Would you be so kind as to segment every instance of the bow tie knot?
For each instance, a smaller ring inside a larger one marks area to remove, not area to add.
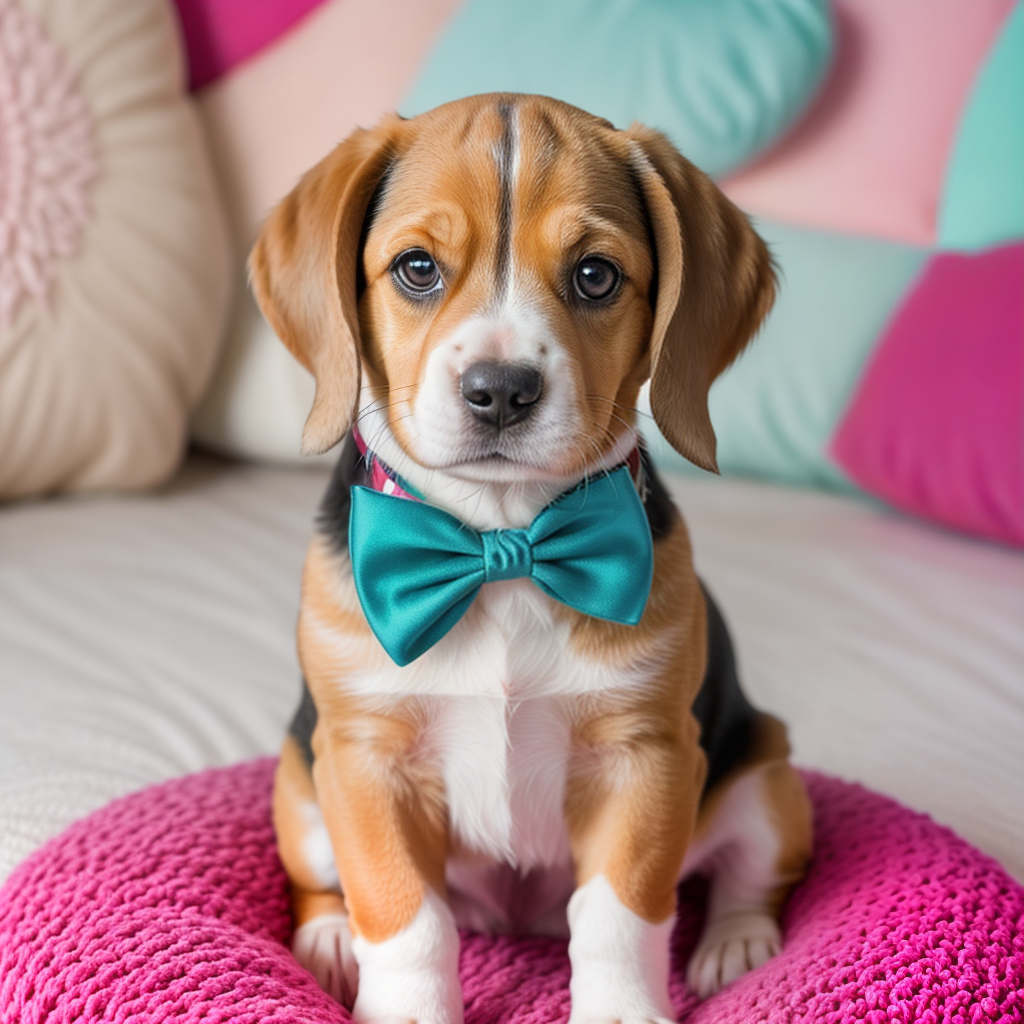
[[[485,582],[492,582],[527,577],[531,575],[533,568],[533,556],[532,545],[526,530],[516,529],[485,531],[480,534],[483,545],[482,553]]]

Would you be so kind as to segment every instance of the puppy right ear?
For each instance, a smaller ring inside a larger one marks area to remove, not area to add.
[[[403,120],[393,115],[371,130],[358,129],[302,178],[293,191],[276,207],[264,225],[249,258],[250,280],[258,305],[273,330],[316,381],[315,398],[303,431],[302,454],[319,454],[333,447],[348,431],[357,409],[360,384],[360,347],[357,302],[357,279],[363,223],[373,192],[395,157],[397,137]]]

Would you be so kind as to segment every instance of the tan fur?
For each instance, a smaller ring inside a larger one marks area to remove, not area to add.
[[[392,117],[372,131],[359,130],[304,176],[296,189],[273,211],[250,256],[250,278],[256,298],[275,332],[318,381],[314,403],[303,434],[304,453],[324,452],[338,442],[348,428],[356,405],[360,378],[356,302],[356,271],[362,222],[373,190],[391,158],[400,122]]]
[[[753,336],[775,299],[775,273],[766,245],[750,227],[749,221],[717,188],[710,179],[677,152],[662,134],[636,125],[627,134],[647,159],[641,177],[653,227],[659,268],[658,297],[651,347],[652,368],[651,406],[661,431],[679,452],[698,465],[717,472],[714,434],[707,408],[707,393],[713,380],[731,364]]]
[[[742,778],[754,772],[760,776],[766,806],[772,819],[779,842],[779,851],[776,861],[777,885],[769,896],[769,910],[777,914],[790,890],[805,875],[813,844],[812,807],[801,778],[789,762],[790,748],[784,724],[772,715],[759,713],[749,747],[744,758],[703,797],[694,836],[695,840],[702,837],[711,827],[716,812],[731,787]]]
[[[568,354],[581,432],[552,454],[552,473],[580,475],[633,427],[638,390],[653,371],[652,405],[658,425],[677,449],[700,466],[715,468],[715,442],[705,403],[710,383],[747,344],[773,300],[775,278],[767,250],[742,214],[659,134],[638,126],[620,133],[601,120],[546,98],[494,95],[465,99],[407,122],[394,118],[352,136],[309,173],[270,218],[250,259],[254,291],[272,326],[317,380],[316,398],[304,435],[304,449],[320,452],[338,440],[352,422],[361,384],[386,408],[390,427],[401,448],[417,461],[417,438],[408,431],[408,416],[431,352],[463,321],[495,300],[502,257],[494,213],[503,198],[494,155],[503,130],[502,105],[515,107],[520,171],[514,193],[510,257],[525,299],[537,305]],[[745,763],[700,801],[707,768],[691,706],[706,667],[706,615],[684,524],[679,518],[655,548],[654,584],[639,626],[617,626],[553,605],[555,618],[570,622],[572,650],[611,665],[629,665],[656,652],[662,666],[639,691],[575,698],[565,812],[579,883],[604,873],[622,904],[647,921],[660,922],[673,912],[677,877],[689,842],[707,828],[724,791],[745,772],[760,771],[782,843],[779,866],[780,892],[799,876],[810,847],[809,804],[788,762],[783,729],[767,717]],[[443,894],[445,861],[450,851],[443,782],[420,757],[425,717],[415,699],[356,696],[350,683],[356,673],[386,658],[362,617],[345,562],[322,537],[314,537],[306,563],[299,628],[299,656],[318,712],[312,779],[293,744],[285,743],[275,796],[275,819],[300,921],[313,912],[315,883],[301,863],[302,822],[293,805],[315,794],[327,825],[354,931],[375,943],[395,934],[413,920],[428,885]],[[616,303],[581,311],[564,297],[568,268],[594,251],[613,257],[626,275]],[[396,292],[389,272],[396,254],[416,246],[428,250],[443,271],[447,291],[441,305],[411,303]],[[386,172],[381,207],[358,251],[365,211]]]
[[[346,701],[325,702],[321,722],[314,736],[314,782],[342,880],[353,933],[376,943],[395,934],[409,924],[418,912],[427,884],[443,894],[447,838],[442,806],[424,782],[410,766],[410,747],[416,735],[414,725],[396,714],[375,714],[364,707],[342,706]]]
[[[527,170],[517,192],[512,247],[515,266],[531,269],[536,286],[529,295],[548,315],[562,344],[575,356],[571,366],[578,379],[586,441],[552,469],[569,475],[615,442],[650,370],[646,341],[653,320],[647,298],[653,271],[645,214],[628,168],[612,143],[598,160],[584,147],[579,134],[595,130],[613,137],[606,123],[574,109],[529,97],[517,107],[523,141],[521,164]],[[500,200],[498,179],[494,172],[493,145],[501,127],[494,109],[494,97],[479,97],[423,115],[420,137],[409,145],[388,182],[387,203],[368,234],[364,255],[366,290],[360,302],[364,363],[374,395],[388,396],[391,427],[406,448],[415,453],[415,441],[405,430],[405,414],[415,395],[425,361],[436,344],[471,313],[485,307],[494,295],[497,234],[494,229],[494,211]],[[567,257],[574,261],[593,250],[616,257],[627,274],[626,293],[613,308],[583,317],[570,314],[554,294],[561,288]],[[452,286],[443,308],[429,317],[396,294],[387,274],[394,253],[417,245],[429,250],[445,270]],[[472,141],[460,147],[438,142],[447,132]],[[604,196],[599,217],[593,212],[593,194]],[[423,204],[423,182],[429,182],[430,205]],[[590,358],[596,344],[601,347],[602,359]],[[388,345],[395,336],[404,339],[402,345]],[[471,134],[485,126],[486,135]],[[544,161],[545,147],[553,159]]]
[[[315,763],[312,779],[303,764],[296,768],[294,742],[286,741],[281,761],[289,765],[288,775],[278,779],[278,789],[287,788],[281,802],[315,792],[335,852],[353,932],[377,942],[402,929],[416,915],[427,883],[443,894],[447,841],[440,781],[419,769],[411,753],[418,738],[419,713],[414,701],[383,702],[351,697],[338,682],[343,680],[346,668],[329,636],[355,635],[369,639],[369,630],[362,616],[337,604],[336,568],[324,541],[313,539],[304,572],[302,611],[299,628],[299,659],[318,710],[318,725],[313,737]],[[295,848],[294,833],[304,833],[306,827],[293,810],[290,816],[281,811],[274,814],[287,830],[289,848]],[[310,889],[301,871],[292,871],[290,858],[281,857],[293,881],[301,892]],[[310,781],[305,791],[293,779],[301,770]]]

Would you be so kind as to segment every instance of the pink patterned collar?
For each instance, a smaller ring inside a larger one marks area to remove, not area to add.
[[[354,440],[360,453],[366,462],[370,475],[369,486],[374,490],[384,494],[415,501],[424,500],[389,466],[375,453],[370,450],[357,427],[353,426],[352,431]],[[647,479],[639,442],[620,465],[627,466],[642,502],[646,502],[647,488]]]

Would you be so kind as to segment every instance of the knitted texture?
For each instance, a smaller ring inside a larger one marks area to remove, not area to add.
[[[290,933],[286,880],[275,851],[269,813],[273,761],[262,760],[166,783],[122,799],[78,823],[27,860],[0,890],[0,1020],[5,1024],[112,1021],[347,1022],[348,1014],[325,996],[285,949]],[[679,922],[674,935],[672,997],[677,1016],[693,1024],[779,1022],[968,1024],[1020,1021],[1024,995],[1024,891],[994,862],[927,818],[862,788],[810,773],[804,775],[816,808],[816,851],[809,874],[785,907],[783,954],[702,1004],[686,991],[684,965],[696,939],[706,887],[696,879],[681,886]],[[464,935],[460,965],[468,1024],[564,1022],[569,1015],[568,962],[564,941]]]
[[[72,71],[61,48],[48,38],[40,22],[13,0],[0,0],[0,328],[10,327],[23,296],[44,300],[58,259],[76,253],[80,236],[90,217],[89,187],[98,170],[92,119],[87,102],[76,87]]]

